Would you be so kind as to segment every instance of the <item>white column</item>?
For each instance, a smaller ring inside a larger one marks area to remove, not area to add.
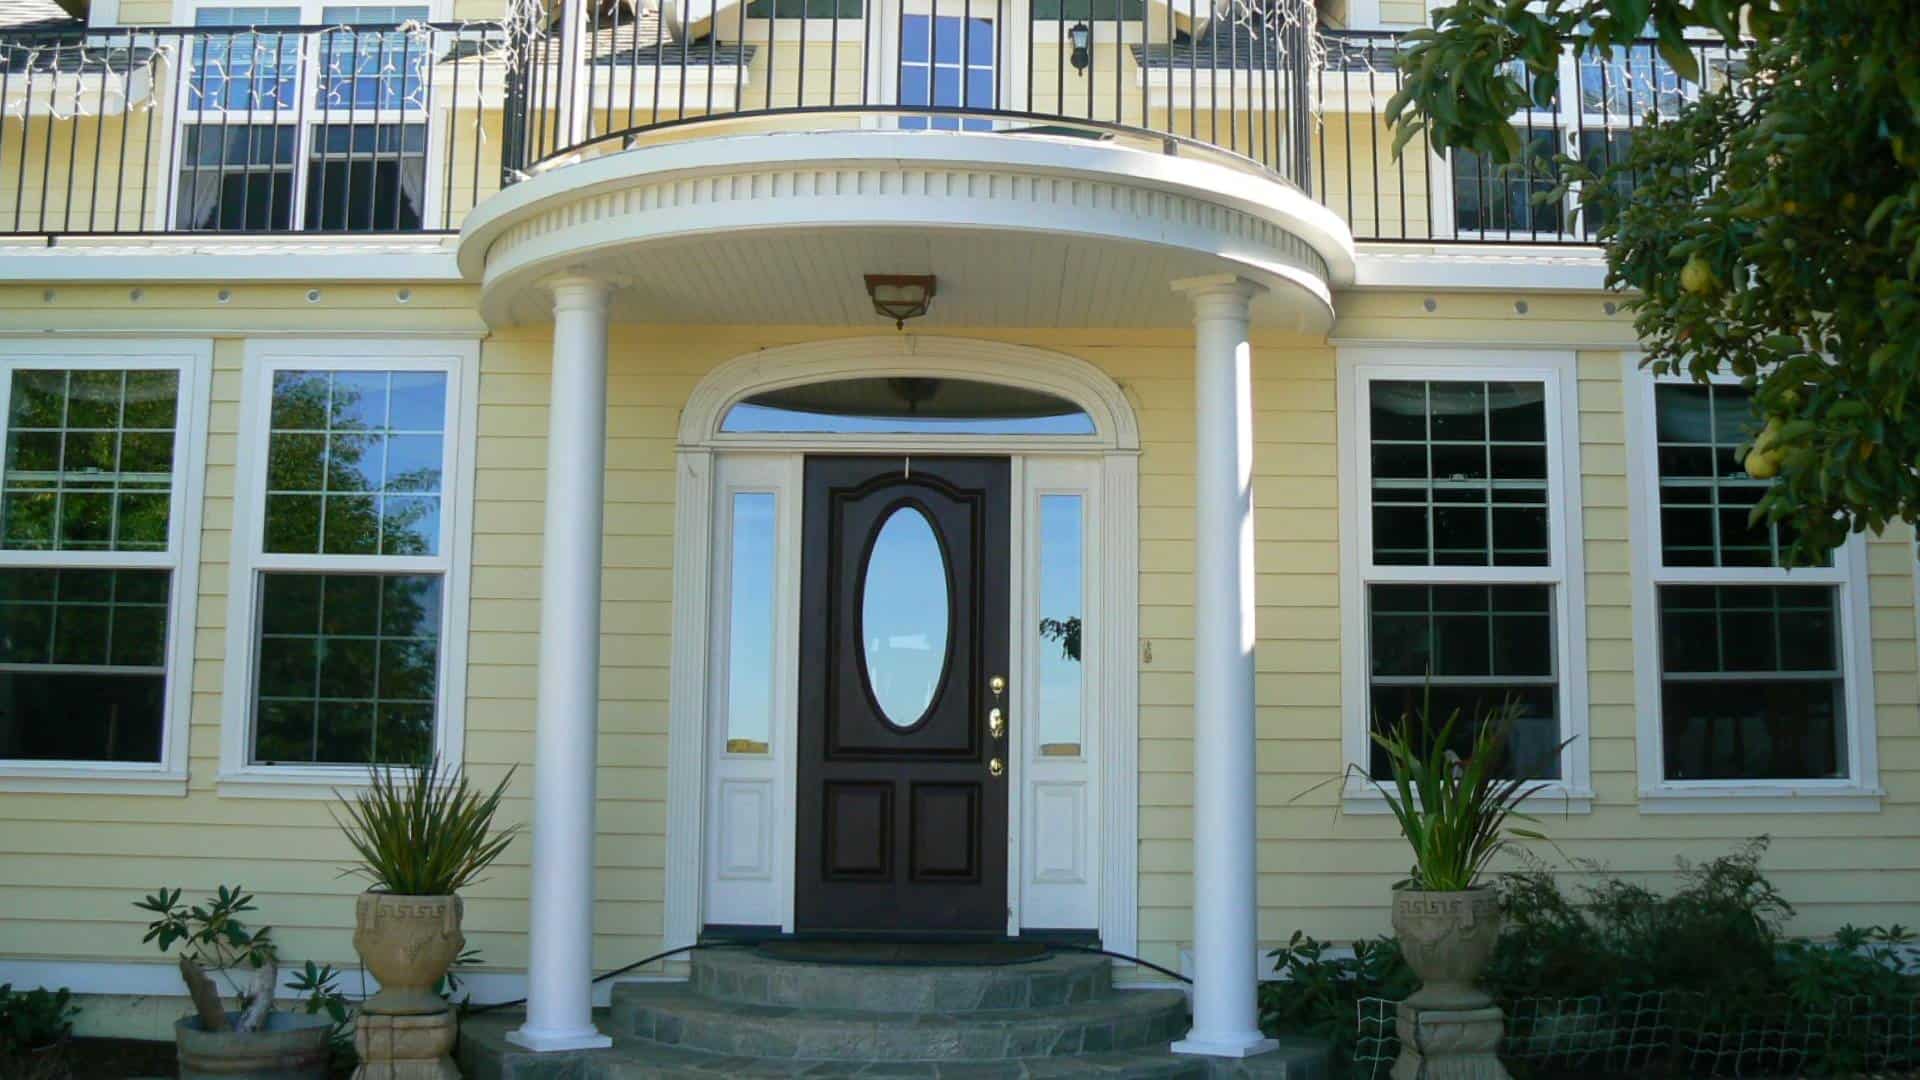
[[[1258,1025],[1255,797],[1255,632],[1250,303],[1265,287],[1230,275],[1176,281],[1175,288],[1189,296],[1194,306],[1196,403],[1195,544],[1193,1025],[1186,1038],[1173,1044],[1175,1052],[1245,1058],[1275,1048],[1276,1041],[1263,1037]]]
[[[595,795],[606,408],[608,286],[588,278],[565,278],[554,282],[554,340],[548,433],[535,753],[527,1019],[508,1039],[536,1052],[611,1046],[593,1025],[591,995],[595,849]]]

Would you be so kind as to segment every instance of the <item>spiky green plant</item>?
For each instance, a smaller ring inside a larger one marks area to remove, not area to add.
[[[1388,732],[1372,731],[1371,739],[1386,752],[1390,783],[1369,780],[1380,788],[1415,856],[1408,887],[1426,891],[1460,891],[1476,887],[1492,859],[1517,839],[1546,840],[1538,831],[1516,827],[1511,822],[1534,820],[1518,809],[1524,800],[1543,786],[1520,777],[1499,776],[1508,733],[1520,709],[1511,702],[1483,717],[1464,759],[1452,748],[1453,734],[1461,715],[1457,708],[1436,732],[1430,725],[1431,698],[1416,713],[1405,715]]]
[[[454,768],[443,768],[437,758],[424,767],[381,766],[371,769],[368,785],[351,796],[341,795],[346,821],[334,815],[361,860],[344,872],[367,877],[370,890],[403,895],[436,896],[453,894],[478,880],[481,873],[504,852],[521,827],[517,824],[495,831],[492,823],[514,771],[511,767],[490,794],[472,786],[466,776]]]

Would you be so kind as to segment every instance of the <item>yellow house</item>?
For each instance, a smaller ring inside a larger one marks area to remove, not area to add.
[[[1914,919],[1920,897],[1914,538],[1854,538],[1823,568],[1785,572],[1734,454],[1749,415],[1738,386],[1666,383],[1644,372],[1578,205],[1533,202],[1552,183],[1390,143],[1395,33],[1426,18],[1418,0],[860,0],[419,0],[97,0],[77,14],[0,4],[0,331],[6,450],[0,504],[0,982],[71,987],[90,998],[83,1031],[158,1034],[182,1011],[175,973],[142,943],[141,892],[244,883],[292,956],[354,967],[348,852],[326,803],[375,764],[440,756],[490,784],[516,766],[507,815],[530,829],[466,902],[477,1000],[530,999],[511,1039],[536,1054],[604,1045],[605,971],[696,940],[877,931],[1080,940],[1196,978],[1186,1052],[1234,1057],[1265,1050],[1253,1006],[1262,953],[1297,929],[1335,940],[1378,934],[1408,855],[1370,784],[1369,717],[1398,716],[1427,684],[1441,707],[1521,702],[1509,765],[1545,782],[1536,807],[1564,851],[1643,876],[1771,834],[1768,870],[1799,911],[1796,933]],[[1642,48],[1567,64],[1557,103],[1516,118],[1535,144],[1601,157],[1698,89]],[[1708,80],[1730,69],[1724,46],[1699,44]]]

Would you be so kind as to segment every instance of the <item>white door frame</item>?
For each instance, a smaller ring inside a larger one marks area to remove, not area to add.
[[[1054,352],[997,342],[901,334],[802,344],[758,351],[721,364],[695,388],[682,414],[677,451],[664,941],[669,948],[695,943],[707,919],[719,779],[733,780],[730,756],[717,751],[710,716],[719,514],[726,490],[793,482],[805,452],[994,454],[1014,458],[1016,537],[1029,503],[1047,483],[1027,484],[1023,464],[1053,475],[1078,468],[1087,479],[1087,597],[1101,606],[1086,648],[1087,692],[1099,694],[1087,732],[1085,826],[1090,838],[1097,929],[1106,948],[1132,953],[1137,940],[1138,732],[1138,429],[1131,405],[1113,379],[1081,359]],[[959,378],[999,383],[1054,394],[1082,406],[1098,432],[1089,436],[909,436],[724,434],[718,429],[729,407],[749,394],[826,379],[895,375]],[[1036,864],[1022,848],[1033,800],[1021,798],[1024,787],[1050,779],[1043,771],[1024,769],[1030,753],[1010,754],[1009,929],[1055,927],[1021,918],[1027,907],[1046,908],[1022,895]],[[765,917],[753,921],[793,929],[793,829],[776,826],[764,849]],[[771,756],[749,763],[739,780],[765,784],[763,801],[773,822],[793,821],[793,756],[777,746]],[[774,742],[791,745],[796,718],[790,689],[776,689]],[[797,572],[791,570],[775,606],[783,623],[797,619]],[[1012,563],[1014,619],[1026,611],[1025,558]],[[781,536],[797,538],[798,499],[781,508]],[[784,545],[783,562],[797,568],[798,542]],[[1031,636],[1018,624],[1011,639],[1017,654]],[[782,661],[775,666],[783,685],[798,671]],[[1008,677],[1023,687],[1017,655]]]

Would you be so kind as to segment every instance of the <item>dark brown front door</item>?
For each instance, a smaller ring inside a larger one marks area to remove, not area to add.
[[[1006,928],[1007,782],[990,764],[1007,756],[1006,741],[989,734],[989,710],[1008,707],[991,685],[1006,673],[1008,621],[1009,461],[995,458],[895,457],[810,457],[806,463],[801,592],[796,927],[799,932],[1004,933]]]

